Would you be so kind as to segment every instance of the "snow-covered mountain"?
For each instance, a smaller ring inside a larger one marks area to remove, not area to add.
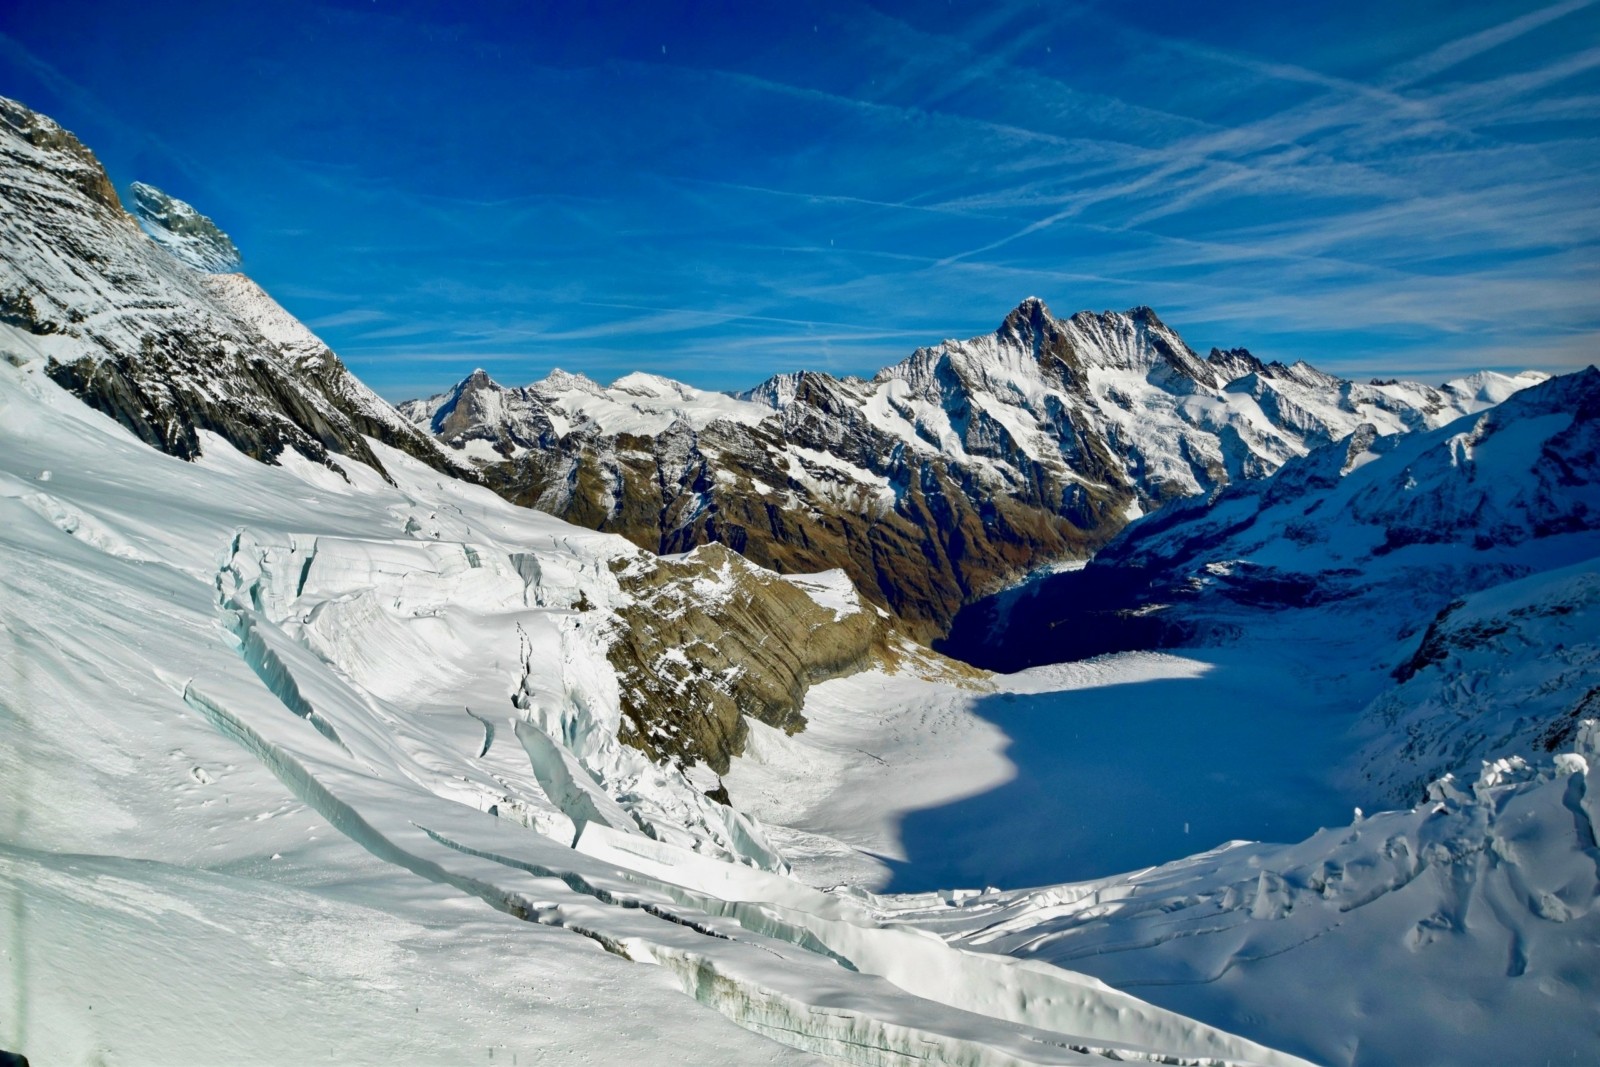
[[[1366,743],[1355,777],[1385,802],[1414,802],[1428,782],[1480,760],[1506,757],[1569,742],[1575,720],[1590,712],[1600,672],[1588,632],[1593,562],[1600,554],[1600,370],[1589,368],[1517,392],[1496,407],[1428,432],[1383,435],[1370,425],[1284,465],[1274,477],[1179,502],[1131,526],[1081,571],[1055,575],[968,609],[941,648],[974,662],[1003,669],[1120,648],[1225,641],[1274,612],[1285,639],[1337,634],[1360,645],[1356,663],[1382,663],[1394,687],[1374,695],[1361,731]],[[1520,650],[1526,661],[1503,659],[1507,648]]]
[[[1040,300],[1029,298],[992,335],[925,348],[869,380],[806,372],[780,375],[735,398],[636,373],[607,386],[561,371],[526,388],[502,388],[480,370],[441,396],[400,405],[407,417],[474,462],[491,485],[511,499],[589,527],[621,533],[640,546],[667,553],[717,541],[779,571],[843,568],[863,594],[887,606],[920,638],[941,634],[959,607],[1052,560],[1083,558],[1117,533],[1127,521],[1174,499],[1270,474],[1284,462],[1370,423],[1386,433],[1434,427],[1497,402],[1542,376],[1478,375],[1437,388],[1402,382],[1357,384],[1296,364],[1262,363],[1241,348],[1200,358],[1147,308],[1055,319]]]
[[[273,462],[287,449],[342,470],[335,455],[383,469],[366,439],[382,440],[447,473],[471,473],[348,372],[333,353],[245,276],[207,272],[227,265],[208,253],[204,269],[197,269],[194,240],[218,248],[226,236],[170,197],[153,209],[155,191],[139,195],[142,215],[160,243],[124,211],[108,176],[90,151],[54,122],[11,100],[0,99],[0,319],[15,331],[12,343],[27,355],[42,358],[56,381],[163,451],[189,459],[201,454],[201,431],[215,432],[250,455]]]

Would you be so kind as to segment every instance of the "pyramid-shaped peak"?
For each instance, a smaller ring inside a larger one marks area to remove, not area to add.
[[[1169,329],[1150,306],[1140,305],[1126,311],[1126,316],[1136,324],[1149,329]]]
[[[1006,317],[1001,325],[999,332],[1003,334],[1009,332],[1021,335],[1042,332],[1053,319],[1049,310],[1043,300],[1035,296],[1029,296],[1018,304]]]
[[[493,380],[487,371],[480,367],[473,370],[469,375],[458,382],[453,391],[459,395],[489,390],[500,390],[501,386]]]

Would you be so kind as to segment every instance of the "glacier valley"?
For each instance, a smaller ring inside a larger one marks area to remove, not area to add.
[[[1600,371],[1363,385],[1226,351],[1200,359],[1147,309],[1058,319],[1029,299],[991,336],[924,349],[872,381],[789,375],[735,398],[636,374],[605,388],[567,375],[512,392],[480,378],[396,411],[237,268],[237,250],[193,208],[142,185],[134,219],[89,151],[43,115],[0,100],[0,1049],[39,1064],[684,1063],[1339,1065],[1594,1062],[1600,1043],[1600,450]]]

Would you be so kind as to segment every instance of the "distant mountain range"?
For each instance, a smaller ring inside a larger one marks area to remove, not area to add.
[[[1047,563],[1086,558],[1130,521],[1173,500],[1269,475],[1285,462],[1369,424],[1384,433],[1430,428],[1497,402],[1544,376],[1482,373],[1437,388],[1410,382],[1356,384],[1299,364],[1263,363],[1241,348],[1199,357],[1148,308],[1058,318],[1032,297],[1011,311],[994,334],[924,348],[867,380],[806,371],[780,375],[736,396],[707,392],[654,375],[630,374],[607,387],[561,370],[527,387],[503,388],[480,369],[443,394],[399,405],[406,419],[435,436],[505,497],[667,554],[718,541],[767,567],[795,573],[842,567],[863,594],[893,611],[910,631],[925,640],[945,632],[958,609]]]

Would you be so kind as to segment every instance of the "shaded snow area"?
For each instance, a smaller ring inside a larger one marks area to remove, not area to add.
[[[1233,648],[1125,654],[996,677],[992,693],[947,683],[868,675],[816,686],[806,706],[812,728],[792,738],[761,730],[724,782],[764,819],[803,879],[855,885],[878,919],[929,931],[965,948],[1072,968],[1163,1006],[1320,1063],[1346,1064],[1591,1063],[1600,1044],[1600,853],[1594,838],[1600,791],[1589,784],[1600,735],[1592,720],[1576,719],[1548,753],[1542,744],[1439,780],[1408,810],[1363,814],[1349,799],[1372,795],[1370,783],[1338,781],[1338,754],[1352,751],[1351,729],[1369,730],[1361,694],[1385,690],[1386,673],[1338,675],[1309,652],[1277,654],[1247,638],[1254,660]],[[1508,642],[1494,665],[1480,649],[1476,678],[1499,678],[1502,692],[1557,703],[1572,665],[1560,654],[1540,671],[1537,647]],[[1278,634],[1304,650],[1306,634]],[[1567,600],[1587,584],[1558,585]]]
[[[0,364],[0,631],[5,699],[0,704],[0,915],[0,1045],[40,1063],[784,1063],[821,1055],[835,1062],[1288,1064],[1302,1061],[1051,964],[1011,958],[911,929],[861,889],[820,890],[791,875],[772,850],[800,839],[708,799],[683,776],[616,742],[620,698],[605,652],[623,600],[612,566],[640,554],[619,538],[577,529],[441,475],[371,440],[394,484],[352,463],[348,478],[285,451],[281,467],[256,463],[210,436],[194,464],[157,453],[58,389],[32,365]],[[999,780],[998,732],[954,706],[926,753],[964,783]],[[809,582],[832,612],[857,610],[835,578]],[[896,787],[908,808],[946,801],[947,788]],[[885,675],[904,686],[943,684]]]
[[[1350,797],[1327,781],[1327,754],[1350,723],[1335,687],[1303,687],[1304,667],[1287,656],[1275,661],[1212,649],[1178,655],[1135,653],[999,676],[983,686],[869,674],[823,683],[807,699],[808,730],[793,737],[762,728],[725,780],[731,792],[767,823],[801,876],[818,883],[845,882],[872,890],[906,891],[1043,884],[1123,872],[1239,838],[1286,840],[1349,817]],[[1264,686],[1286,694],[1269,721],[1256,702]]]
[[[1475,783],[1436,790],[1434,799],[1411,810],[1385,813],[1321,832],[1293,846],[1238,843],[1132,875],[1022,892],[904,898],[900,919],[966,947],[1082,970],[1166,1006],[1273,1039],[1279,1046],[1321,1062],[1389,1064],[1527,1064],[1593,1062],[1600,1023],[1595,961],[1600,945],[1600,915],[1595,905],[1595,829],[1600,799],[1588,772],[1600,757],[1593,725],[1571,753],[1528,763],[1518,760],[1486,767]]]

